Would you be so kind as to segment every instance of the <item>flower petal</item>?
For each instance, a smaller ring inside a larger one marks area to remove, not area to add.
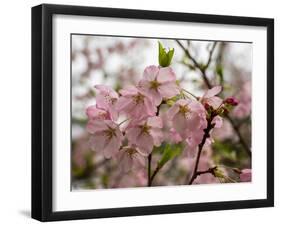
[[[176,76],[171,67],[163,67],[165,68],[160,68],[160,70],[157,77],[157,81],[161,83],[169,82],[174,81],[176,80]]]
[[[203,97],[204,98],[208,98],[213,97],[218,94],[222,91],[222,86],[216,86],[212,88],[207,91],[206,92]]]
[[[105,131],[108,128],[105,122],[107,120],[90,120],[87,124],[86,128],[89,133],[93,134],[97,132]]]
[[[161,84],[158,89],[162,97],[169,98],[173,97],[179,94],[180,92],[178,85],[174,82],[168,82]]]
[[[143,78],[148,81],[152,81],[155,80],[157,75],[159,71],[159,67],[155,66],[156,65],[153,65],[146,67],[143,74]]]
[[[162,128],[163,126],[162,118],[158,116],[153,116],[155,117],[149,117],[147,120],[147,124],[152,127],[158,128]]]

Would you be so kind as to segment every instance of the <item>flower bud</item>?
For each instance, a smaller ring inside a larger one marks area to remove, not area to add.
[[[232,97],[229,97],[225,99],[224,102],[224,103],[228,104],[232,106],[237,106],[238,104],[238,100],[236,98]]]

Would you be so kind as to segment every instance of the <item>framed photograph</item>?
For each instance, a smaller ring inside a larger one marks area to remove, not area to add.
[[[47,221],[126,216],[265,207],[274,206],[274,19],[152,11],[43,4],[32,8],[32,217],[41,221]]]

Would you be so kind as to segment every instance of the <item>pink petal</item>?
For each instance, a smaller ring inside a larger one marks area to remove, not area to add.
[[[108,95],[112,97],[113,98],[118,98],[119,96],[117,92],[110,87],[105,85],[96,85],[95,88],[100,91],[101,94],[104,95]]]
[[[132,96],[137,94],[138,93],[138,89],[134,86],[130,86],[125,89],[120,90],[119,93],[123,96]]]
[[[149,117],[147,120],[147,124],[152,127],[158,128],[162,128],[163,126],[162,118],[158,116],[153,116],[155,117]]]
[[[169,82],[174,81],[176,80],[176,76],[171,67],[163,67],[165,68],[161,68],[157,77],[157,81],[161,83]]]
[[[108,86],[104,85],[95,85],[94,87],[101,92],[105,92],[109,93],[112,89]]]
[[[129,157],[125,150],[123,150],[123,149],[119,151],[117,155],[118,163],[119,168],[120,166],[121,171],[127,173],[131,169],[132,165],[132,159],[130,158]]]
[[[198,129],[201,125],[201,117],[197,114],[194,112],[190,113],[189,113],[186,125],[186,129],[193,130],[194,130]]]
[[[214,117],[214,119],[212,121],[212,123],[215,123],[215,128],[221,128],[223,124],[223,120],[222,117],[218,116]]]
[[[155,146],[160,146],[163,141],[163,131],[162,133],[161,129],[151,129],[150,131],[150,135],[152,136],[154,143]]]
[[[90,144],[91,149],[97,152],[101,152],[103,150],[106,143],[106,137],[104,135],[100,134],[101,135],[96,134],[95,135],[91,137],[89,142]]]
[[[126,111],[130,111],[134,108],[135,104],[133,103],[133,99],[124,97],[120,97],[117,102],[116,105],[116,107],[117,111],[121,111],[120,112],[124,111],[128,112]]]
[[[174,104],[171,108],[168,109],[167,114],[167,118],[170,120],[172,120],[174,117],[179,111],[179,105],[178,104]]]
[[[109,112],[112,119],[112,120],[116,121],[118,118],[118,113],[116,109],[115,110],[115,106],[113,106],[109,108]]]
[[[94,133],[104,131],[108,129],[108,128],[105,122],[107,120],[90,120],[87,125],[86,128],[89,133],[94,134]]]
[[[95,106],[90,106],[86,109],[86,113],[89,119],[109,119],[109,114],[105,110],[99,109]]]
[[[137,139],[141,132],[141,128],[137,127],[133,127],[131,128],[126,131],[126,135],[128,139],[130,144],[137,144]]]
[[[149,135],[145,133],[140,133],[142,134],[138,137],[136,145],[137,145],[140,150],[141,153],[145,155],[147,155],[151,153],[153,148],[153,144],[154,144],[152,136]]]
[[[155,80],[157,75],[159,71],[159,68],[156,66],[152,65],[147,67],[146,67],[143,74],[143,78],[148,81],[152,81]]]
[[[203,98],[209,98],[214,96],[220,93],[222,89],[222,86],[216,86],[210,89],[204,94]]]
[[[154,105],[150,99],[146,98],[145,97],[144,102],[145,109],[139,109],[141,114],[142,111],[145,111],[142,113],[147,113],[147,115],[152,116],[154,116],[157,110],[156,106]]]
[[[104,95],[100,94],[97,94],[96,97],[96,103],[97,107],[102,109],[107,110],[109,109],[110,101],[109,103],[108,99],[106,99]]]
[[[172,128],[170,129],[169,138],[170,142],[174,143],[178,143],[182,141],[182,139],[179,133],[178,134],[174,128]]]
[[[215,96],[207,99],[206,98],[206,102],[215,109],[219,108],[223,101],[221,98]]]
[[[161,84],[158,88],[159,91],[162,96],[162,97],[169,98],[173,97],[179,94],[180,93],[179,88],[176,84],[175,82],[169,82]]]
[[[103,150],[103,155],[104,153],[105,158],[111,158],[111,157],[116,155],[118,152],[121,145],[121,141],[117,138],[113,136],[105,146]]]
[[[177,113],[174,117],[172,121],[173,122],[173,126],[178,133],[183,137],[185,137],[186,136],[184,132],[185,132],[187,125],[187,121],[185,117],[185,116],[180,113]]]

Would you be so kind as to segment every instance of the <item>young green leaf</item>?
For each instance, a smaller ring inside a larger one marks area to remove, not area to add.
[[[159,58],[158,56],[159,65],[163,67],[168,67],[171,63],[174,53],[174,49],[169,49],[167,52],[161,43],[159,42],[158,41],[159,49]]]
[[[162,158],[159,160],[158,165],[157,167],[161,168],[170,160],[171,160],[177,156],[182,152],[182,148],[181,145],[176,145],[166,144],[166,145],[163,152]]]

